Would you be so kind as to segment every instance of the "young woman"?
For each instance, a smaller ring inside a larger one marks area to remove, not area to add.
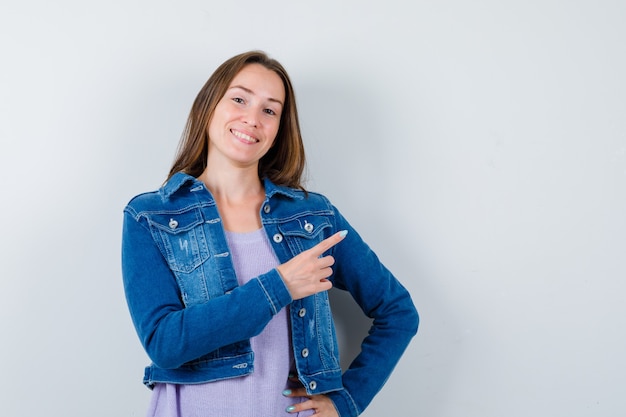
[[[145,370],[144,383],[153,390],[148,417],[277,417],[283,415],[330,417],[359,416],[383,385],[417,330],[418,315],[408,292],[384,266],[337,209],[323,195],[305,191],[301,183],[305,159],[292,83],[282,65],[258,50],[235,56],[222,64],[209,79],[194,101],[173,167],[164,185],[159,190],[134,197],[124,210],[122,261],[125,292],[133,322],[152,363]],[[332,287],[349,291],[373,324],[358,356],[344,373],[340,368],[338,347],[327,292]]]

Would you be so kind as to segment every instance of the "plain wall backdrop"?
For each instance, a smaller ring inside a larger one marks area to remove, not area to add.
[[[247,49],[263,49],[286,65],[295,85],[308,157],[308,188],[327,194],[410,291],[423,319],[418,333],[386,386],[363,415],[448,417],[613,416],[626,414],[626,76],[626,3],[617,0],[435,1],[180,1],[2,1],[0,8],[0,173],[2,178],[0,301],[0,415],[14,417],[52,416],[77,417],[144,416],[150,392],[140,383],[147,359],[133,330],[121,285],[120,251],[122,208],[133,195],[158,188],[168,171],[192,101],[213,70],[224,60]],[[332,294],[347,359],[353,354],[362,323],[348,297]]]

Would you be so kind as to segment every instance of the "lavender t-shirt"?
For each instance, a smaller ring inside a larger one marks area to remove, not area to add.
[[[267,325],[259,335],[250,339],[251,346],[255,355],[253,373],[247,376],[201,384],[193,384],[183,385],[158,383],[154,388],[148,411],[147,417],[272,417],[289,416],[308,417],[314,413],[309,410],[299,413],[286,413],[285,408],[307,398],[289,398],[282,395],[283,390],[289,388],[288,375],[295,368],[291,346],[287,309],[282,309]],[[276,267],[279,263],[264,230],[260,229],[254,232],[244,233],[225,232],[228,242],[236,274],[240,285]]]

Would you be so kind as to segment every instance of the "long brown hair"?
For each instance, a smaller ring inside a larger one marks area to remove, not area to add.
[[[274,144],[259,162],[259,178],[266,178],[279,185],[303,189],[301,182],[305,164],[305,156],[294,92],[289,76],[281,64],[262,51],[250,51],[232,57],[218,67],[199,92],[193,104],[180,141],[175,159],[168,175],[168,179],[177,172],[182,171],[195,177],[199,177],[207,166],[208,138],[207,128],[211,120],[218,102],[222,99],[234,77],[246,66],[252,64],[259,64],[276,73],[282,80],[285,91],[285,101],[277,134]]]

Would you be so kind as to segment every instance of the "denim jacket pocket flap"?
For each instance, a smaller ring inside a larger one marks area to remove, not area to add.
[[[286,236],[297,237],[320,240],[320,234],[322,234],[324,230],[331,227],[330,221],[325,216],[315,216],[307,215],[309,216],[304,216],[279,224],[278,227],[281,233]]]
[[[181,213],[165,213],[151,214],[148,219],[151,226],[171,234],[177,234],[186,232],[200,224],[205,223],[198,210],[191,210]]]

